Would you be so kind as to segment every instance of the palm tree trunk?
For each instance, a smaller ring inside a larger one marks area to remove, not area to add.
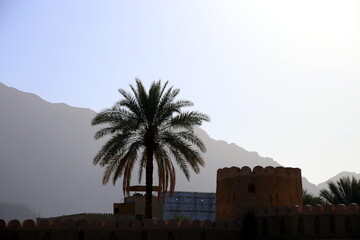
[[[146,187],[145,206],[145,219],[152,219],[152,199],[153,179],[153,148],[148,146],[147,151],[146,171]]]

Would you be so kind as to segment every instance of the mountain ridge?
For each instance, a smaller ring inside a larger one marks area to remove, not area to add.
[[[100,128],[91,126],[91,120],[97,113],[89,108],[73,107],[64,103],[51,103],[34,94],[21,91],[7,86],[0,82],[0,111],[3,115],[0,119],[0,190],[0,199],[16,204],[23,204],[39,211],[40,216],[46,217],[83,212],[112,212],[112,202],[121,202],[123,198],[121,180],[115,185],[101,185],[103,169],[92,165],[93,158],[105,140],[95,141],[94,134]],[[190,183],[177,168],[176,175],[176,191],[190,191],[215,192],[216,182],[216,169],[234,166],[248,166],[252,168],[258,165],[263,166],[282,166],[270,157],[263,157],[254,151],[249,151],[233,143],[212,139],[202,128],[195,128],[196,132],[206,145],[208,151],[204,153],[205,165],[198,175],[191,172]],[[310,183],[303,177],[304,188],[308,187],[316,191],[316,185]]]

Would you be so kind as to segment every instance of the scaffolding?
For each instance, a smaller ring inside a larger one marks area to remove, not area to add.
[[[164,199],[163,216],[165,220],[169,219],[173,219],[179,216],[189,218],[193,220],[208,220],[215,221],[216,207],[216,198],[215,193],[210,193],[188,192],[174,192],[171,198],[167,192]]]

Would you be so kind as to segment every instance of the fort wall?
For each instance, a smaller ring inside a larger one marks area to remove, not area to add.
[[[360,237],[360,206],[356,204],[343,205],[341,204],[336,206],[332,205],[303,206],[283,207],[263,207],[255,209],[255,216],[257,228],[257,239],[318,239],[322,238],[327,239],[351,239]]]
[[[302,199],[301,170],[296,168],[270,167],[256,167],[252,170],[248,167],[239,168],[233,167],[218,170],[217,175],[216,209],[217,221],[182,221],[146,220],[142,221],[127,219],[119,219],[127,216],[107,214],[83,214],[67,216],[63,219],[56,218],[39,220],[36,224],[33,220],[26,220],[21,223],[17,220],[6,222],[0,219],[0,240],[6,240],[98,240],[105,239],[109,240],[122,239],[161,240],[177,240],[258,239],[262,240],[269,239],[360,239],[360,206],[356,204],[342,205],[332,205],[302,206]]]
[[[216,210],[216,219],[220,221],[235,221],[243,218],[248,214],[253,212],[254,208],[261,206],[267,207],[274,206],[285,206],[302,205],[302,193],[301,170],[297,168],[271,167],[265,167],[257,166],[252,170],[248,167],[237,168],[239,167],[224,168],[217,171]]]
[[[245,230],[244,221],[230,222],[214,221],[181,221],[147,220],[143,221],[133,220],[128,221],[124,220],[114,221],[109,219],[103,220],[100,215],[98,219],[94,219],[90,221],[82,219],[76,221],[72,219],[48,221],[49,220],[42,220],[35,222],[32,220],[26,220],[21,223],[17,220],[7,222],[0,220],[0,240],[6,240],[93,240],[138,239],[145,240],[194,240],[245,239],[244,234]],[[262,240],[269,239],[360,239],[360,206],[356,204],[343,205],[339,205],[313,206],[271,207],[259,207],[254,210],[255,237]]]
[[[81,220],[76,220],[69,219],[64,221],[58,220],[53,221],[41,220],[36,223],[32,220],[26,220],[21,223],[17,220],[12,220],[7,223],[0,219],[0,239],[3,240],[68,240],[97,240],[134,239],[149,240],[153,239],[160,240],[198,240],[241,239],[241,232],[239,227],[236,223],[231,223],[204,221],[172,221],[154,220],[144,221],[134,220],[130,221],[122,220],[117,222],[110,220],[101,221],[100,219],[91,221]]]

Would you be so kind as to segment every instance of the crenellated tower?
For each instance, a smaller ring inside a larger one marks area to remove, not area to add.
[[[244,218],[246,214],[253,213],[254,209],[258,207],[283,206],[287,206],[302,205],[302,189],[301,172],[300,168],[266,167],[257,166],[252,170],[248,167],[239,168],[235,167],[219,169],[217,172],[217,183],[216,196],[217,200],[216,207],[216,219],[219,221],[232,221]]]

